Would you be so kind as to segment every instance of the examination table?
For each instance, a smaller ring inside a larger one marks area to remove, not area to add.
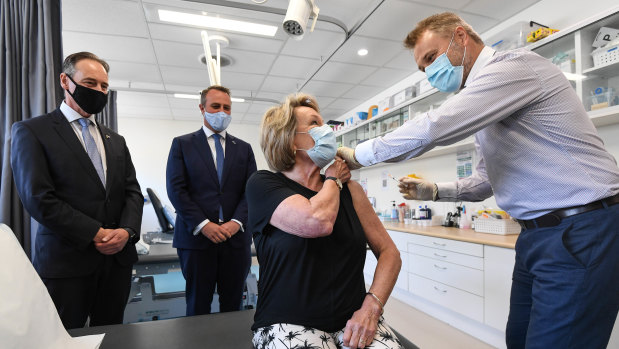
[[[252,333],[250,328],[253,323],[254,309],[242,311],[186,317],[164,320],[118,325],[101,326],[68,330],[71,336],[79,336],[106,333],[99,349],[167,349],[178,348],[189,349],[193,348],[224,349],[252,349]],[[419,349],[399,334],[398,335],[405,349]]]

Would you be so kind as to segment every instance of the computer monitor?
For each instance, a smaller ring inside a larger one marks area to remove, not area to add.
[[[156,214],[159,223],[161,228],[162,232],[167,233],[173,233],[174,229],[173,222],[170,222],[166,216],[165,211],[164,213],[164,208],[157,194],[151,188],[147,188],[146,190],[151,202]]]

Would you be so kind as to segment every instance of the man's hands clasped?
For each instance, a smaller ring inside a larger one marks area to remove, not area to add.
[[[227,240],[237,233],[240,229],[240,225],[233,221],[229,221],[220,225],[210,222],[202,227],[201,232],[203,235],[214,243],[219,243],[223,242]]]
[[[126,230],[121,228],[115,229],[108,229],[100,228],[93,240],[96,248],[100,253],[107,255],[112,255],[117,253],[122,250],[128,241],[130,236],[129,232]]]

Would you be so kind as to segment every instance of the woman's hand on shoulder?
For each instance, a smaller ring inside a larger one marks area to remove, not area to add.
[[[346,183],[350,180],[351,176],[350,170],[342,158],[336,156],[333,164],[326,169],[325,174],[326,177],[335,177],[339,179],[342,183]]]

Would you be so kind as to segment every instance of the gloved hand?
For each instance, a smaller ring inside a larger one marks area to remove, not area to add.
[[[399,187],[399,192],[402,193],[404,198],[408,200],[435,200],[437,196],[436,190],[437,191],[435,183],[422,179],[407,177],[401,177]]]
[[[337,151],[337,156],[341,157],[346,163],[349,169],[351,170],[355,170],[360,168],[363,167],[356,159],[354,155],[354,151],[355,152],[353,148],[344,147],[340,147]]]

